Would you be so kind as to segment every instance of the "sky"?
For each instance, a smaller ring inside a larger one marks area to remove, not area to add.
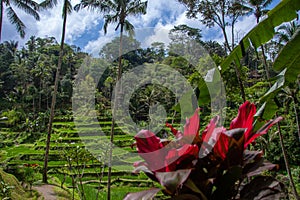
[[[128,19],[135,27],[136,38],[142,43],[142,47],[146,47],[150,46],[152,42],[163,42],[169,44],[168,33],[170,29],[177,25],[184,24],[194,28],[199,28],[202,32],[202,38],[204,41],[213,40],[223,43],[223,37],[222,33],[218,27],[207,28],[197,19],[188,19],[186,16],[186,7],[175,0],[148,0],[147,14],[128,18]],[[100,12],[83,9],[78,12],[74,11],[69,15],[67,20],[66,43],[78,46],[84,51],[94,56],[97,56],[102,47],[111,40],[119,34],[115,30],[115,24],[109,25],[106,36],[103,30],[103,16]],[[26,25],[26,35],[24,39],[20,38],[14,26],[10,24],[5,13],[4,16],[2,37],[1,41],[12,40],[19,41],[19,47],[23,46],[31,35],[38,37],[55,37],[57,41],[60,41],[62,22],[61,12],[62,6],[62,1],[59,1],[57,6],[49,10],[40,12],[40,21],[35,21],[34,18],[19,10],[15,9],[20,17]],[[240,38],[255,26],[255,17],[252,15],[241,18],[236,25],[236,35]],[[271,8],[278,4],[279,0],[274,0],[270,7]],[[81,0],[71,0],[73,6],[79,3]]]

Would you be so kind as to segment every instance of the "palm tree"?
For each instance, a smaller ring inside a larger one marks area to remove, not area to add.
[[[98,9],[102,12],[107,13],[104,17],[105,20],[104,25],[104,32],[106,35],[108,25],[112,23],[116,23],[117,25],[115,29],[117,31],[120,27],[120,41],[118,63],[118,69],[117,82],[121,78],[122,70],[122,44],[123,32],[126,31],[131,35],[135,34],[134,33],[134,27],[127,19],[128,16],[136,16],[142,14],[146,14],[147,2],[143,2],[139,0],[106,0],[102,1],[92,0],[82,0],[81,3],[75,6],[75,10],[79,10],[82,7],[88,7],[92,9]],[[110,199],[111,170],[112,150],[110,147],[109,165],[108,178],[108,193],[107,199]],[[112,117],[112,123],[110,139],[112,145],[114,135],[115,123],[114,119]],[[117,88],[115,97],[114,107],[118,102],[119,95],[117,95],[120,91],[119,92]],[[115,110],[113,107],[113,112]]]
[[[104,16],[105,20],[104,25],[104,29],[105,35],[107,32],[107,28],[110,23],[117,23],[115,30],[118,30],[120,27],[120,44],[119,48],[118,67],[118,72],[117,81],[120,80],[122,72],[122,41],[124,29],[131,35],[135,34],[134,33],[134,27],[126,18],[129,16],[135,16],[141,14],[146,14],[147,2],[142,2],[139,0],[138,1],[132,0],[114,0],[110,1],[106,1],[106,5],[111,9],[110,13]],[[112,149],[110,149],[109,165],[108,176],[108,184],[107,188],[108,190],[108,194],[107,199],[110,200],[111,171]],[[113,141],[115,124],[115,121],[112,117],[112,123],[110,139],[112,145]],[[119,102],[120,95],[118,94],[119,90],[118,87],[115,94],[114,106],[116,106]],[[113,108],[113,112],[115,112],[115,108]]]
[[[17,51],[18,45],[18,41],[15,41],[11,40],[9,41],[5,41],[4,43],[5,47],[6,47],[12,56],[15,56]]]
[[[10,22],[11,23],[16,26],[17,31],[20,35],[21,39],[25,37],[25,30],[26,26],[18,16],[12,6],[13,5],[20,9],[24,11],[28,14],[32,16],[37,20],[41,20],[37,11],[39,10],[39,4],[32,0],[1,0],[0,9],[0,39],[1,41],[2,27],[4,11],[4,8],[6,8],[7,15]]]
[[[250,6],[251,10],[250,12],[254,13],[254,14],[256,18],[256,22],[259,23],[261,17],[265,15],[266,15],[269,10],[267,8],[272,2],[274,0],[248,0],[249,8]]]
[[[72,11],[72,6],[69,0],[64,0],[63,8],[62,11],[63,23],[62,28],[62,32],[59,55],[54,84],[54,90],[53,92],[49,119],[47,135],[46,145],[44,162],[43,177],[43,182],[47,184],[47,180],[48,160],[50,147],[50,143],[52,130],[52,126],[54,117],[54,113],[56,102],[56,97],[58,88],[58,84],[60,77],[60,73],[63,59],[64,49],[64,43],[65,39],[66,27],[67,15],[71,13]],[[47,0],[43,2],[42,1],[41,6],[43,8],[50,8],[57,4],[57,0]]]
[[[249,9],[249,13],[253,13],[255,15],[257,24],[259,23],[262,16],[266,15],[269,10],[267,8],[272,2],[274,0],[248,0]],[[270,78],[269,71],[265,54],[264,46],[262,44],[261,46],[263,61],[264,67],[265,65],[266,76],[269,81]]]

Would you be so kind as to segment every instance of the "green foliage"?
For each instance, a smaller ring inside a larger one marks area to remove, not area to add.
[[[267,42],[272,39],[275,34],[275,28],[285,22],[288,22],[292,20],[297,17],[297,11],[300,10],[300,0],[283,0],[273,9],[267,14],[268,17],[262,21],[247,34],[243,38],[238,46],[234,48],[231,54],[225,59],[221,65],[223,71],[227,70],[232,62],[235,61],[239,63],[244,54],[246,49],[252,44],[256,50],[261,45]]]
[[[119,56],[120,37],[116,37],[110,42],[105,44],[102,48],[99,53],[100,57],[110,62],[117,61],[117,59]],[[131,37],[124,35],[122,39],[122,47],[124,54],[126,54],[130,52],[140,48],[140,42],[135,39],[132,37]]]
[[[2,117],[6,117],[8,118],[6,122],[7,124],[7,125],[16,127],[17,124],[23,124],[21,123],[25,121],[25,112],[23,110],[17,109],[11,109],[13,110],[6,111],[2,113]]]
[[[299,68],[300,54],[300,28],[293,36],[280,52],[273,65],[274,69],[278,71],[283,70],[286,68],[287,70],[285,75],[285,79],[289,82],[293,82],[297,79],[298,75],[300,72]]]
[[[15,186],[11,186],[6,183],[1,179],[3,178],[0,178],[0,196],[2,199],[3,200],[9,200],[11,196],[11,191],[14,187]]]
[[[4,199],[6,198],[7,200],[9,199],[13,200],[26,199],[24,200],[30,199],[34,199],[35,197],[25,192],[25,191],[19,182],[14,175],[6,173],[1,168],[0,170],[0,197]]]

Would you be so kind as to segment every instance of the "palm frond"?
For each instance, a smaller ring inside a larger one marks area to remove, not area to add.
[[[132,1],[134,2],[131,2],[128,6],[126,13],[128,15],[133,15],[146,14],[147,4],[148,4],[147,0],[146,2],[136,1]]]
[[[134,26],[127,20],[125,20],[124,25],[125,31],[128,32],[131,37],[134,36],[135,32],[134,34]]]
[[[24,24],[19,18],[16,14],[14,10],[13,10],[11,6],[7,8],[7,14],[10,22],[15,25],[18,32],[20,34],[21,38],[24,38],[25,36],[25,30],[26,26]]]
[[[112,23],[113,20],[111,15],[105,15],[104,18],[105,20],[103,28],[104,28],[104,34],[108,33],[107,32],[107,30],[108,24]]]
[[[82,1],[78,4],[74,6],[74,10],[78,12],[80,9],[87,8],[93,11],[96,10],[97,10],[101,12],[108,13],[111,9],[108,3],[109,2],[104,1],[94,0],[80,0]]]
[[[52,8],[56,6],[58,2],[57,0],[45,0],[39,4],[40,8],[43,9],[47,9]]]
[[[38,4],[34,4],[31,0],[31,4],[33,5],[33,8],[32,8],[29,3],[28,5],[26,1],[25,2],[17,0],[13,0],[12,3],[17,6],[17,7],[25,12],[30,15],[34,17],[36,20],[40,20],[40,17],[37,11],[38,7],[39,7]]]
[[[109,1],[104,1],[103,5],[104,4],[106,6],[110,8],[110,10],[117,11],[120,4],[119,3],[114,1],[108,0]]]
[[[274,0],[266,0],[262,5],[263,8],[265,8],[270,5],[273,1]]]
[[[110,14],[104,16],[105,22],[103,28],[104,28],[104,32],[106,35],[107,31],[108,24],[115,23],[119,22],[118,21],[118,15],[114,14],[116,15],[108,15]],[[119,24],[120,23],[118,23],[117,28]]]
[[[39,11],[40,7],[39,3],[38,3],[33,0],[21,0],[22,2],[28,5],[32,8],[37,11]]]
[[[71,14],[71,13],[73,9],[73,8],[70,1],[68,0],[64,0],[63,11],[62,12],[62,16],[64,19],[65,15]]]

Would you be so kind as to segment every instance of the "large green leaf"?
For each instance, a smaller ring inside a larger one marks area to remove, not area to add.
[[[273,68],[276,70],[283,70],[285,67],[287,70],[285,74],[285,80],[288,82],[294,82],[297,78],[300,72],[300,66],[299,68],[300,62],[300,30],[298,30],[291,39],[284,47],[280,52],[274,63]]]
[[[276,78],[277,80],[271,88],[267,91],[265,95],[261,97],[260,101],[268,101],[269,99],[273,99],[280,90],[285,84],[285,77],[287,69],[285,69],[280,73],[278,74]]]
[[[255,131],[255,132],[261,127],[265,124],[265,120],[268,120],[274,117],[275,114],[278,109],[278,107],[274,99],[269,99],[268,101],[264,102],[260,108],[259,108],[254,117],[256,118],[256,122],[255,120],[253,131]]]
[[[297,17],[297,11],[300,10],[300,0],[282,0],[275,8],[268,12],[267,18],[262,21],[255,27],[241,40],[239,45],[236,47],[234,49],[226,59],[221,63],[222,71],[225,71],[230,65],[234,61],[238,62],[242,57],[244,51],[249,47],[250,43],[256,48],[263,44],[272,39],[275,33],[275,27],[276,27],[285,22],[291,21]]]

